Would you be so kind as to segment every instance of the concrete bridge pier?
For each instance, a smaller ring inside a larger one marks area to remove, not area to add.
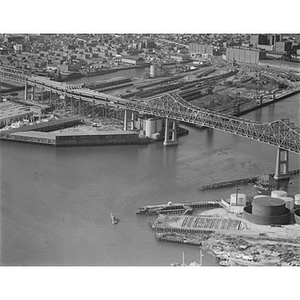
[[[131,114],[131,118],[132,119],[128,120],[128,110],[124,110],[124,131],[128,130],[128,122],[130,122],[130,130],[134,130],[135,114],[136,113],[132,111]]]
[[[44,101],[44,94],[45,90],[46,89],[42,88],[41,94],[41,98],[42,104]]]
[[[127,110],[124,110],[124,127],[123,128],[125,132],[127,129]]]
[[[281,186],[282,184],[286,185],[284,184],[288,183],[290,178],[289,173],[289,151],[281,148],[278,148],[277,153],[276,164],[274,177],[275,181],[275,187]]]
[[[35,98],[35,86],[32,86],[31,91],[31,97],[30,97],[33,102]]]
[[[176,120],[171,120],[167,118],[165,120],[165,136],[163,144],[165,146],[170,146],[177,145],[178,143],[177,133],[177,129],[178,125]]]
[[[27,100],[28,98],[28,84],[26,80],[25,85],[24,96],[24,100]]]
[[[52,90],[50,90],[49,93],[49,105],[51,109],[52,112],[52,105],[51,107],[52,103]]]
[[[132,130],[133,132],[134,128],[135,116],[135,112],[131,112],[130,128],[130,130]]]

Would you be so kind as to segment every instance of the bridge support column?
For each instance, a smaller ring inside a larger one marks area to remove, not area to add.
[[[30,89],[32,89],[30,94],[30,98],[33,102],[35,98],[35,86],[31,86],[33,87]]]
[[[74,103],[73,94],[71,97],[71,112],[73,115],[75,110],[74,109]]]
[[[52,113],[52,90],[50,90],[49,99],[49,105]]]
[[[64,112],[66,115],[67,111],[67,97],[65,97],[64,102]]]
[[[27,100],[28,96],[28,84],[26,80],[25,85],[24,96],[24,100]]]
[[[280,181],[289,181],[290,176],[289,175],[289,154],[288,150],[278,148],[277,153],[276,164],[274,177],[275,181],[275,185]]]
[[[58,109],[57,108],[58,99],[59,95],[58,92],[55,92],[55,100],[54,104],[55,102],[54,106],[54,110]]]
[[[130,129],[133,130],[134,130],[134,125],[135,117],[135,113],[133,112],[131,113],[131,117],[130,124],[131,122],[130,126],[131,125]]]
[[[124,128],[123,128],[125,132],[127,129],[127,110],[125,110],[124,113]]]
[[[165,136],[163,144],[165,146],[169,146],[176,145],[178,144],[177,135],[177,122],[174,120],[169,120],[167,117],[165,120]],[[171,127],[170,125],[171,122]]]
[[[94,121],[94,117],[95,113],[94,112],[95,100],[93,100],[92,105],[92,121]]]

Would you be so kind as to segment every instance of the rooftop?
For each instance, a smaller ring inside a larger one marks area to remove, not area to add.
[[[0,102],[0,121],[10,119],[17,117],[25,116],[26,115],[33,114],[33,111],[30,110],[30,108],[27,108],[21,105],[16,105],[10,102],[6,101],[7,102]]]

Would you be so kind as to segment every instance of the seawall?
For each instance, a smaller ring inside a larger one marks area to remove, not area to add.
[[[48,133],[44,132],[28,131],[26,132],[19,132],[13,133],[2,138],[2,140],[43,145],[58,147],[67,147],[90,146],[97,146],[120,145],[144,145],[149,143],[149,140],[146,138],[140,138],[137,133],[133,132],[123,131],[106,131],[94,133],[85,132],[75,133],[56,133],[52,132]]]
[[[273,100],[257,105],[245,110],[238,112],[240,113],[236,113],[233,115],[238,117],[261,108],[272,104],[282,100],[286,98],[291,96],[300,92],[299,90],[294,90],[296,91],[289,92],[276,98]]]

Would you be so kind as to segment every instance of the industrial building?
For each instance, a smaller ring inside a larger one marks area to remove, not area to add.
[[[214,53],[214,46],[212,45],[201,44],[195,43],[190,43],[189,45],[189,49],[190,53],[195,53],[208,54],[213,55]]]
[[[30,108],[24,107],[25,106],[15,104],[8,101],[3,101],[5,102],[0,102],[0,128],[5,127],[5,126],[15,122],[22,121],[25,119],[29,120],[33,117],[33,113],[34,113]]]
[[[7,131],[8,134],[14,133],[27,132],[25,131],[36,132],[49,132],[57,130],[59,130],[79,125],[81,122],[80,118],[74,117],[70,117],[68,118],[55,120],[55,119],[48,122],[43,122],[41,123],[24,126]]]
[[[266,58],[266,52],[263,50],[258,49],[233,47],[234,48],[227,48],[226,51],[226,59],[229,61],[234,61],[244,63],[251,63],[256,64],[261,60],[265,60]]]
[[[188,61],[190,60],[190,57],[188,55],[182,54],[173,54],[175,55],[171,55],[171,59],[173,59],[179,62]]]
[[[122,62],[127,64],[136,65],[143,65],[145,64],[145,60],[141,57],[135,56],[123,56],[122,58]]]

